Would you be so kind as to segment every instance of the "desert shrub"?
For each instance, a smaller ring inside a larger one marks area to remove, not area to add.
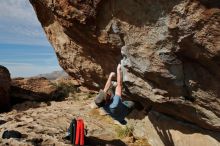
[[[88,94],[85,94],[84,100],[86,100],[90,99],[94,97],[94,94],[90,93],[86,93]]]
[[[124,127],[117,127],[116,130],[117,136],[120,138],[128,137],[133,135],[134,128],[132,127],[134,126],[128,126]]]
[[[66,83],[60,82],[62,83],[54,84],[52,85],[56,86],[57,90],[58,91],[54,94],[54,98],[59,99],[65,98],[69,96],[69,93],[75,94],[74,93],[78,92],[78,87],[71,83]]]

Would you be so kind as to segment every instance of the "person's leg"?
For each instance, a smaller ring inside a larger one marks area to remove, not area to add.
[[[120,122],[121,122],[125,121],[123,120],[132,110],[134,106],[134,102],[132,101],[124,101],[120,106],[120,113],[121,113],[119,117],[118,117]],[[117,84],[115,94],[116,96],[114,97],[118,97],[117,96],[121,98],[122,94],[122,80],[121,65],[119,64],[117,68]],[[118,106],[120,104],[121,100],[122,99],[116,98],[113,101],[113,103],[116,103],[113,105],[117,105]]]
[[[113,114],[115,114],[115,111],[117,111],[116,108],[120,108],[121,101],[122,89],[122,85],[121,70],[121,65],[119,64],[117,68],[117,85],[115,91],[115,97],[114,95],[113,100],[109,107]]]
[[[115,97],[114,95],[112,103],[109,106],[110,114],[113,118],[113,119],[117,120],[120,124],[125,125],[126,123],[126,121],[124,119],[125,116],[123,116],[127,113],[124,112],[126,107],[122,103],[121,99],[122,93],[122,78],[121,69],[121,65],[119,64],[117,68],[117,85],[115,91]]]
[[[115,75],[115,73],[113,72],[111,72],[107,81],[103,90],[106,94],[107,92],[111,86],[112,79]]]

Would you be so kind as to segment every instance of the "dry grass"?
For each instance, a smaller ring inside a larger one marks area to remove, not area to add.
[[[92,109],[89,114],[95,118],[96,118],[105,122],[106,123],[108,123],[113,124],[113,120],[110,116],[106,115],[100,115],[99,110],[100,109]]]
[[[134,130],[133,126],[130,126],[122,127],[119,126],[115,129],[118,137],[121,138],[129,137],[133,135],[133,130]]]
[[[139,139],[137,140],[136,140],[134,144],[130,145],[131,146],[151,146],[148,142],[147,140],[143,139]]]

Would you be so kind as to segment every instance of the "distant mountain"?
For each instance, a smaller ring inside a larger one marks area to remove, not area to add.
[[[38,77],[44,77],[48,79],[49,80],[55,80],[59,78],[66,78],[64,77],[68,78],[70,76],[64,71],[55,71],[51,73],[42,74],[35,76]]]

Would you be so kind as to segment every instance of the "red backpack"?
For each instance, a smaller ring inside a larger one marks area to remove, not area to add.
[[[77,121],[76,128],[75,143],[75,145],[82,146],[84,146],[84,137],[85,139],[84,134],[84,123],[82,119],[78,119]]]
[[[68,133],[67,138],[72,142],[70,143],[76,146],[84,146],[85,142],[84,123],[82,119],[73,119],[70,124],[70,126],[68,130],[69,135]]]

